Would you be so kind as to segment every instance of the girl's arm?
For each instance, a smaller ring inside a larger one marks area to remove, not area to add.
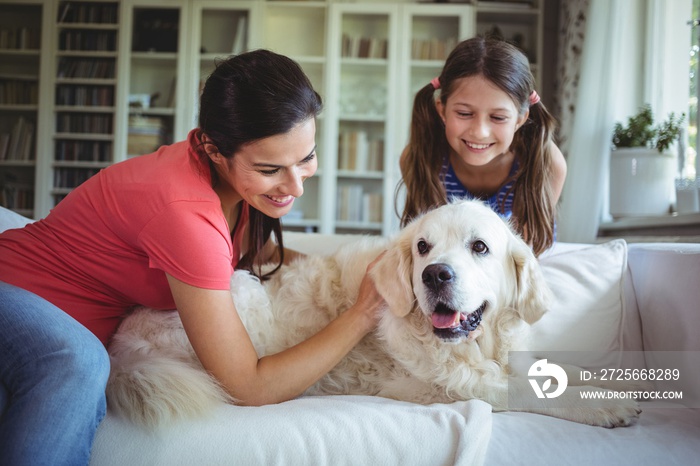
[[[566,161],[562,153],[554,142],[550,142],[548,149],[551,155],[552,165],[551,176],[550,180],[553,197],[553,205],[556,206],[561,196],[567,173],[567,166]]]
[[[213,375],[240,405],[261,405],[281,402],[297,397],[329,371],[370,331],[375,328],[378,318],[378,310],[384,301],[377,292],[371,279],[366,273],[360,287],[360,292],[356,303],[314,336],[289,349],[276,354],[259,358],[236,310],[229,290],[209,290],[191,286],[168,275],[169,284],[186,333],[199,359],[206,370]]]

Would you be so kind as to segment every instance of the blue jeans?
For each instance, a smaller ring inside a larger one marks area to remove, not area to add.
[[[16,466],[25,465],[85,465],[89,463],[91,446],[98,426],[106,411],[105,389],[109,373],[109,357],[103,344],[86,328],[60,309],[37,295],[0,281],[0,463]]]

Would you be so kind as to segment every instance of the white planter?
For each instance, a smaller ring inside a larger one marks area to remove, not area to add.
[[[638,148],[625,148],[612,151],[610,165],[610,214],[615,217],[667,215],[675,196],[675,158],[673,154],[667,153],[660,154],[656,149]]]

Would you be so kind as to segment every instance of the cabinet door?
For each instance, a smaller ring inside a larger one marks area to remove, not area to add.
[[[188,52],[189,62],[188,66],[189,74],[186,97],[188,105],[186,112],[186,122],[188,129],[194,128],[198,125],[199,97],[203,86],[208,76],[212,73],[218,60],[247,51],[253,46],[251,35],[255,26],[257,10],[257,1],[203,0],[193,2],[189,23],[191,30]]]
[[[104,167],[115,161],[115,143],[117,84],[116,70],[118,53],[119,5],[117,1],[103,2],[60,1],[57,6],[54,51],[55,63],[52,63],[54,113],[53,130],[53,187],[51,193],[54,206],[69,192]]]
[[[187,103],[184,98],[187,81],[187,71],[186,56],[188,4],[187,0],[130,0],[122,3],[122,35],[120,47],[126,58],[121,64],[120,79],[124,86],[120,95],[122,127],[127,130],[120,141],[126,140],[126,147],[122,147],[119,153],[120,158],[137,156],[153,152],[159,147],[184,139],[191,125],[186,116]],[[123,112],[125,105],[128,110]]]
[[[543,7],[543,0],[517,1],[506,4],[499,2],[493,2],[480,0],[477,5],[476,24],[476,32],[480,35],[487,35],[499,37],[515,45],[523,51],[530,61],[531,69],[537,84],[541,86],[541,67],[543,43],[542,39]]]
[[[457,43],[474,35],[475,27],[474,7],[467,5],[405,5],[402,9],[401,40],[401,76],[405,76],[401,94],[401,120],[397,133],[398,151],[402,151],[408,141],[410,126],[410,120],[415,94],[441,72],[447,57]]]
[[[259,46],[287,56],[298,62],[311,81],[315,89],[321,96],[326,107],[329,95],[326,91],[326,70],[328,5],[323,2],[284,2],[272,1],[264,3],[259,26]],[[327,165],[335,160],[329,156],[324,136],[327,123],[325,110],[316,121],[316,132],[317,154],[319,165],[316,175],[306,180],[304,184],[304,195],[295,201],[293,210],[281,219],[284,230],[318,232],[321,228],[322,181],[328,176]]]
[[[41,66],[42,24],[47,12],[46,4],[39,2],[25,2],[0,3],[0,205],[28,217],[35,217],[35,191],[37,172],[37,136],[39,128],[39,113]]]
[[[397,100],[399,81],[397,74],[399,57],[398,34],[399,4],[331,4],[329,67],[327,112],[326,145],[330,188],[324,188],[324,213],[333,223],[327,228],[328,232],[381,234],[390,232],[393,213],[393,195],[396,182],[395,131],[398,123]]]

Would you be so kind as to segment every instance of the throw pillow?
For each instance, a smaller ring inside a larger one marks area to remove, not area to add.
[[[608,366],[619,364],[619,354],[614,353],[622,349],[623,297],[623,279],[627,266],[627,243],[619,239],[605,243],[544,256],[540,260],[544,276],[554,295],[554,302],[542,319],[532,325],[530,348],[535,352],[567,352],[551,357],[560,361],[587,366]]]

